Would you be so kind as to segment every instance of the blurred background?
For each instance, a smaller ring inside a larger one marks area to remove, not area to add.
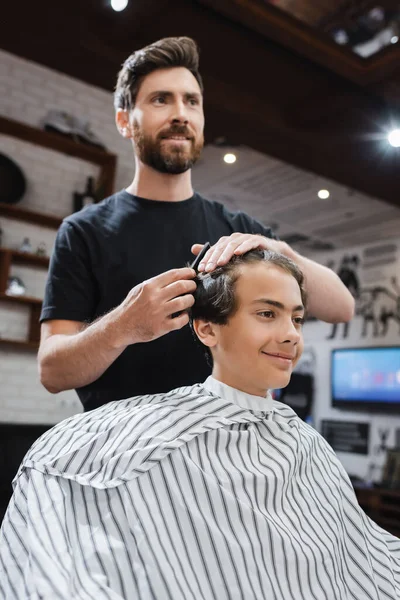
[[[386,529],[400,535],[400,140],[400,2],[388,0],[174,0],[43,0],[39,3],[23,0],[5,6],[0,26],[0,507],[3,512],[11,492],[10,482],[26,450],[41,433],[60,420],[81,410],[75,391],[51,395],[39,384],[36,361],[39,333],[38,320],[48,264],[57,229],[65,216],[128,185],[134,176],[131,147],[115,130],[112,92],[120,65],[132,51],[165,36],[186,35],[195,38],[201,49],[200,68],[205,84],[206,147],[193,173],[195,188],[208,198],[218,200],[233,210],[243,210],[269,226],[295,249],[335,270],[356,298],[356,315],[350,324],[333,326],[310,319],[305,326],[306,352],[288,389],[274,393],[327,438],[351,477],[364,509]]]

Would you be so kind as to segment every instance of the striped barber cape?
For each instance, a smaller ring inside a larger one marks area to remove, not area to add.
[[[6,600],[90,600],[400,600],[400,540],[381,529],[365,515],[358,505],[350,481],[331,448],[317,432],[300,420],[290,408],[268,398],[253,397],[210,378],[203,384],[178,389],[168,393],[113,402],[91,412],[68,418],[43,435],[28,452],[14,481],[14,494],[2,525],[0,544],[0,598]]]

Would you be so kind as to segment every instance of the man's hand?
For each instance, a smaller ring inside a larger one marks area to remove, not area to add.
[[[294,251],[286,242],[274,240],[260,235],[234,233],[230,236],[220,238],[216,244],[211,247],[198,267],[199,271],[212,272],[216,267],[226,265],[234,254],[243,254],[253,249],[259,248],[274,251],[282,254],[294,261],[304,274],[306,288],[308,296],[308,312],[319,319],[330,323],[345,322],[349,321],[354,315],[354,299],[337,275],[330,269],[311,260]],[[197,255],[204,245],[195,243],[192,247],[192,253]]]
[[[235,233],[230,236],[221,237],[215,245],[211,247],[200,264],[197,270],[209,272],[212,271],[217,267],[227,264],[233,255],[240,255],[257,248],[284,253],[288,245],[283,242],[267,238],[260,235]],[[203,246],[202,244],[194,244],[191,249],[192,253],[197,255]]]
[[[181,328],[189,322],[189,317],[187,311],[194,303],[193,293],[197,287],[194,279],[196,272],[191,268],[182,268],[168,271],[135,286],[121,304],[115,311],[115,339],[118,346],[125,346],[135,343],[149,342],[170,332]],[[177,313],[181,313],[174,318],[170,317]]]

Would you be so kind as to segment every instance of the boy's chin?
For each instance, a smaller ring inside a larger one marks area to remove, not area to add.
[[[273,385],[269,384],[268,389],[280,389],[284,388],[289,384],[291,376],[291,374],[286,376],[278,377],[275,379],[271,381]]]

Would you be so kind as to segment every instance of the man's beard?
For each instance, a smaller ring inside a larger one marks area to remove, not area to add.
[[[133,126],[133,138],[138,158],[145,164],[160,172],[174,175],[183,173],[192,168],[200,157],[204,142],[203,136],[196,142],[189,132],[186,126],[180,125],[173,126],[167,131],[162,133],[155,139],[145,135],[140,129],[136,122]],[[172,135],[182,135],[190,137],[189,143],[182,147],[178,144],[174,147],[173,143],[162,143],[165,138]]]

